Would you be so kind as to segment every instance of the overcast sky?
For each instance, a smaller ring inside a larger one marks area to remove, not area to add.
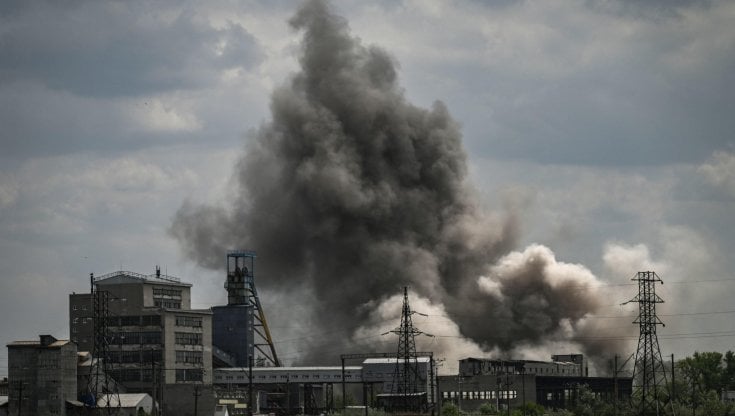
[[[370,2],[345,0],[334,5],[363,43],[381,46],[396,62],[407,99],[424,108],[441,99],[461,126],[472,179],[489,211],[514,207],[521,220],[521,248],[537,242],[550,248],[560,262],[581,264],[607,284],[609,306],[594,319],[611,320],[619,327],[630,327],[636,306],[618,306],[637,293],[629,280],[637,271],[655,269],[666,284],[656,289],[666,302],[658,308],[667,326],[659,331],[663,355],[734,349],[735,331],[735,257],[735,93],[735,2],[725,1],[439,1],[417,0]],[[222,273],[199,268],[184,255],[168,231],[174,215],[183,202],[212,203],[227,201],[234,164],[256,129],[270,118],[269,94],[296,72],[299,35],[286,24],[299,5],[290,1],[67,1],[8,1],[0,3],[0,318],[0,345],[46,333],[68,338],[68,293],[88,290],[88,274],[127,270],[152,274],[156,265],[192,284],[194,308],[225,303]],[[275,315],[268,317],[285,362],[299,359],[292,328],[310,325]],[[7,374],[7,350],[0,350],[0,375]],[[279,298],[261,292],[266,310]],[[634,353],[635,338],[621,355]]]

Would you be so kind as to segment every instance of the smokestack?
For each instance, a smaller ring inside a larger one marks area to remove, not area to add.
[[[225,206],[183,204],[175,216],[170,230],[187,256],[206,268],[221,269],[222,255],[231,247],[249,247],[259,252],[259,287],[285,293],[284,288],[298,288],[297,304],[311,297],[309,328],[310,334],[333,333],[330,350],[345,351],[358,343],[363,351],[376,343],[335,334],[334,329],[369,327],[380,323],[374,312],[403,286],[409,285],[416,294],[438,304],[459,327],[463,336],[486,350],[498,349],[508,351],[520,345],[538,345],[547,337],[576,336],[576,325],[602,304],[594,289],[597,279],[585,267],[558,262],[550,249],[536,244],[516,253],[517,223],[512,213],[501,215],[484,211],[474,189],[467,179],[467,162],[459,126],[440,100],[426,110],[408,102],[398,81],[395,59],[377,46],[366,46],[351,35],[346,20],[334,14],[323,0],[307,1],[290,21],[291,27],[303,33],[299,57],[301,69],[284,85],[274,91],[271,100],[272,120],[261,127],[250,141],[235,167],[236,188]],[[315,344],[305,356],[321,357]]]

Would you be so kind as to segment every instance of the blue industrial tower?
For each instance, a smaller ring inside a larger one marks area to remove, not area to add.
[[[281,366],[278,358],[261,304],[255,286],[255,265],[256,253],[252,251],[228,251],[226,259],[226,268],[227,274],[226,281],[224,286],[228,294],[228,305],[213,307],[213,342],[215,349],[215,355],[224,351],[223,361],[232,366],[245,367],[249,365],[262,366]]]

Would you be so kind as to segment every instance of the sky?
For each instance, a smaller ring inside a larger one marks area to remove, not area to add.
[[[666,326],[658,330],[662,354],[682,357],[697,351],[728,351],[735,341],[735,276],[732,249],[735,245],[735,96],[731,93],[735,78],[735,3],[726,1],[633,1],[621,0],[495,1],[344,1],[334,2],[331,10],[347,20],[353,37],[384,50],[396,65],[398,82],[407,101],[428,109],[439,99],[460,127],[471,183],[486,212],[513,213],[519,223],[518,256],[542,246],[561,265],[577,265],[595,276],[606,304],[588,319],[601,324],[598,336],[624,342],[620,355],[626,357],[636,350],[635,305],[620,305],[637,294],[631,279],[638,271],[655,270],[664,282],[656,291],[666,301],[657,308]],[[0,344],[47,334],[68,338],[68,294],[88,290],[88,275],[123,270],[152,274],[156,266],[193,284],[193,307],[204,308],[225,303],[222,272],[202,267],[184,251],[170,230],[177,212],[184,204],[226,204],[237,192],[236,164],[271,116],[271,94],[298,73],[301,34],[287,23],[300,5],[290,1],[164,1],[137,2],[63,1],[9,1],[0,6],[0,239]],[[307,313],[290,297],[271,287],[260,293],[280,355],[286,363],[298,363],[306,337],[324,338],[308,328],[323,328],[327,316]],[[492,351],[452,335],[463,330],[442,316],[442,306],[417,295],[414,308],[436,312],[414,320],[417,326],[441,335],[442,351],[450,351],[444,371],[451,371],[455,358]],[[560,343],[518,349],[527,358],[545,358],[570,344]],[[348,337],[377,337],[383,328],[331,328],[330,333]],[[391,327],[398,325],[400,304],[383,304],[379,311]],[[0,350],[0,375],[7,373],[7,350]],[[338,366],[338,351],[326,351]]]

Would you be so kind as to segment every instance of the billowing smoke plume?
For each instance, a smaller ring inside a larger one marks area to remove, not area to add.
[[[171,230],[189,256],[205,267],[221,268],[226,249],[242,248],[258,250],[258,285],[273,290],[304,290],[299,302],[312,302],[311,319],[303,317],[314,334],[342,328],[368,328],[379,324],[377,309],[408,285],[415,294],[441,308],[458,327],[459,334],[484,350],[508,351],[518,347],[536,345],[550,337],[575,336],[579,324],[600,305],[594,289],[596,278],[584,267],[557,263],[551,251],[539,245],[514,253],[517,229],[513,215],[494,216],[482,210],[467,180],[467,166],[459,126],[440,101],[427,110],[408,103],[397,81],[396,64],[386,52],[351,37],[346,20],[331,13],[324,1],[308,1],[289,23],[303,34],[300,59],[301,71],[272,94],[272,121],[261,127],[236,166],[237,195],[223,207],[183,205],[175,217]],[[337,333],[332,347],[346,352],[362,338]],[[315,347],[306,354],[311,359],[318,354]]]

